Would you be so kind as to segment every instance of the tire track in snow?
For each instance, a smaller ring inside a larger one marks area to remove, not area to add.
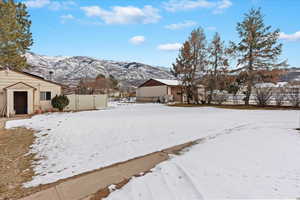
[[[204,142],[215,139],[218,137],[231,134],[235,133],[236,131],[240,131],[241,129],[246,127],[252,124],[248,123],[246,124],[244,124],[236,126],[232,128],[228,128],[224,129],[220,132],[212,135],[207,136],[203,138],[201,138],[197,140],[196,139],[196,144],[197,142],[201,143],[199,142]]]

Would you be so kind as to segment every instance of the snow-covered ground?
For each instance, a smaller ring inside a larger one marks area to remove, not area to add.
[[[222,199],[226,198],[235,199],[270,199],[295,198],[300,196],[300,133],[293,130],[289,126],[291,121],[283,118],[281,122],[272,117],[274,121],[266,119],[261,121],[261,123],[252,123],[248,125],[234,129],[228,130],[216,137],[207,137],[205,141],[189,149],[189,151],[159,165],[151,172],[142,177],[132,179],[131,181],[120,190],[113,192],[106,200],[116,200],[120,199],[127,200],[136,200],[140,199],[147,200],[155,199],[160,200],[182,200],[187,199],[191,200],[206,199]]]
[[[201,195],[210,197],[221,195],[222,197],[249,194],[259,194],[272,192],[274,195],[283,191],[289,194],[300,192],[295,183],[300,182],[299,177],[300,162],[298,158],[300,154],[300,135],[292,128],[296,128],[299,115],[297,111],[264,111],[230,110],[204,107],[198,108],[181,108],[171,107],[155,104],[122,104],[105,110],[71,113],[57,113],[34,116],[30,119],[11,121],[6,124],[7,128],[22,126],[38,130],[37,139],[31,150],[42,160],[36,162],[34,169],[37,174],[32,181],[24,185],[28,187],[52,182],[78,174],[149,153],[189,141],[205,137],[210,138],[207,142],[196,146],[188,153],[163,164],[154,170],[160,173],[153,173],[136,180],[145,183],[148,176],[158,176],[157,182],[163,181],[171,188],[178,174],[182,173],[178,187],[188,188],[184,191],[190,195],[194,195],[196,200]],[[272,184],[276,189],[266,189],[268,183]],[[184,199],[194,199],[186,195]],[[292,184],[284,187],[283,183]],[[167,178],[170,182],[166,181],[162,176]],[[246,186],[241,189],[241,184]],[[127,187],[131,187],[132,182]]]

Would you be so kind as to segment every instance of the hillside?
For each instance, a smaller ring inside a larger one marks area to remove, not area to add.
[[[67,57],[58,56],[56,57],[44,56],[32,53],[27,53],[26,56],[28,64],[32,67],[27,71],[31,73],[45,78],[50,80],[50,76],[49,72],[52,71],[53,72],[52,79],[53,80],[63,84],[73,86],[77,85],[81,78],[94,78],[100,74],[107,76],[111,75],[112,76],[119,81],[124,85],[129,86],[135,86],[146,80],[150,78],[170,79],[174,79],[174,76],[169,72],[167,68],[160,67],[156,67],[140,63],[134,62],[121,62],[105,60],[101,60],[88,57],[81,56]]]

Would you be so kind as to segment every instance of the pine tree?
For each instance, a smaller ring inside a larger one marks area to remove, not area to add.
[[[183,45],[183,46],[180,50],[180,52],[175,64],[173,64],[173,68],[172,73],[182,81],[183,89],[187,99],[187,101],[189,104],[191,99],[198,103],[197,80],[197,72],[203,71],[206,65],[207,61],[207,55],[206,38],[203,29],[200,28],[193,30],[187,41]]]
[[[228,59],[226,53],[226,49],[224,43],[221,39],[220,34],[216,33],[213,38],[213,39],[210,44],[208,50],[208,64],[209,68],[207,71],[207,77],[206,84],[209,91],[208,100],[208,104],[210,104],[211,103],[214,90],[218,87],[218,81],[219,83],[218,77],[220,78],[221,75],[225,70],[228,65]]]
[[[271,31],[271,26],[266,26],[264,22],[264,17],[262,14],[260,9],[251,9],[245,16],[244,20],[240,23],[238,23],[236,29],[240,38],[240,42],[236,44],[231,41],[231,52],[234,52],[238,59],[237,64],[238,69],[235,71],[243,71],[247,74],[246,83],[247,88],[245,94],[245,105],[249,105],[250,98],[254,84],[260,79],[255,72],[262,70],[269,70],[275,67],[286,66],[286,62],[278,63],[278,58],[282,52],[282,44],[278,44],[279,30]]]
[[[32,35],[30,31],[31,23],[25,4],[21,3],[16,3],[12,0],[2,1],[0,0],[0,53],[0,68],[8,68],[17,70],[21,70],[27,66],[26,59],[24,56],[25,52],[33,45]]]

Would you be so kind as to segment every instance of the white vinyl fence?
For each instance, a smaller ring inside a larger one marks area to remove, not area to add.
[[[67,96],[69,100],[70,101],[68,106],[64,110],[71,111],[90,110],[98,109],[102,109],[107,107],[108,96],[106,95],[81,95],[74,94],[70,95],[67,95]]]

